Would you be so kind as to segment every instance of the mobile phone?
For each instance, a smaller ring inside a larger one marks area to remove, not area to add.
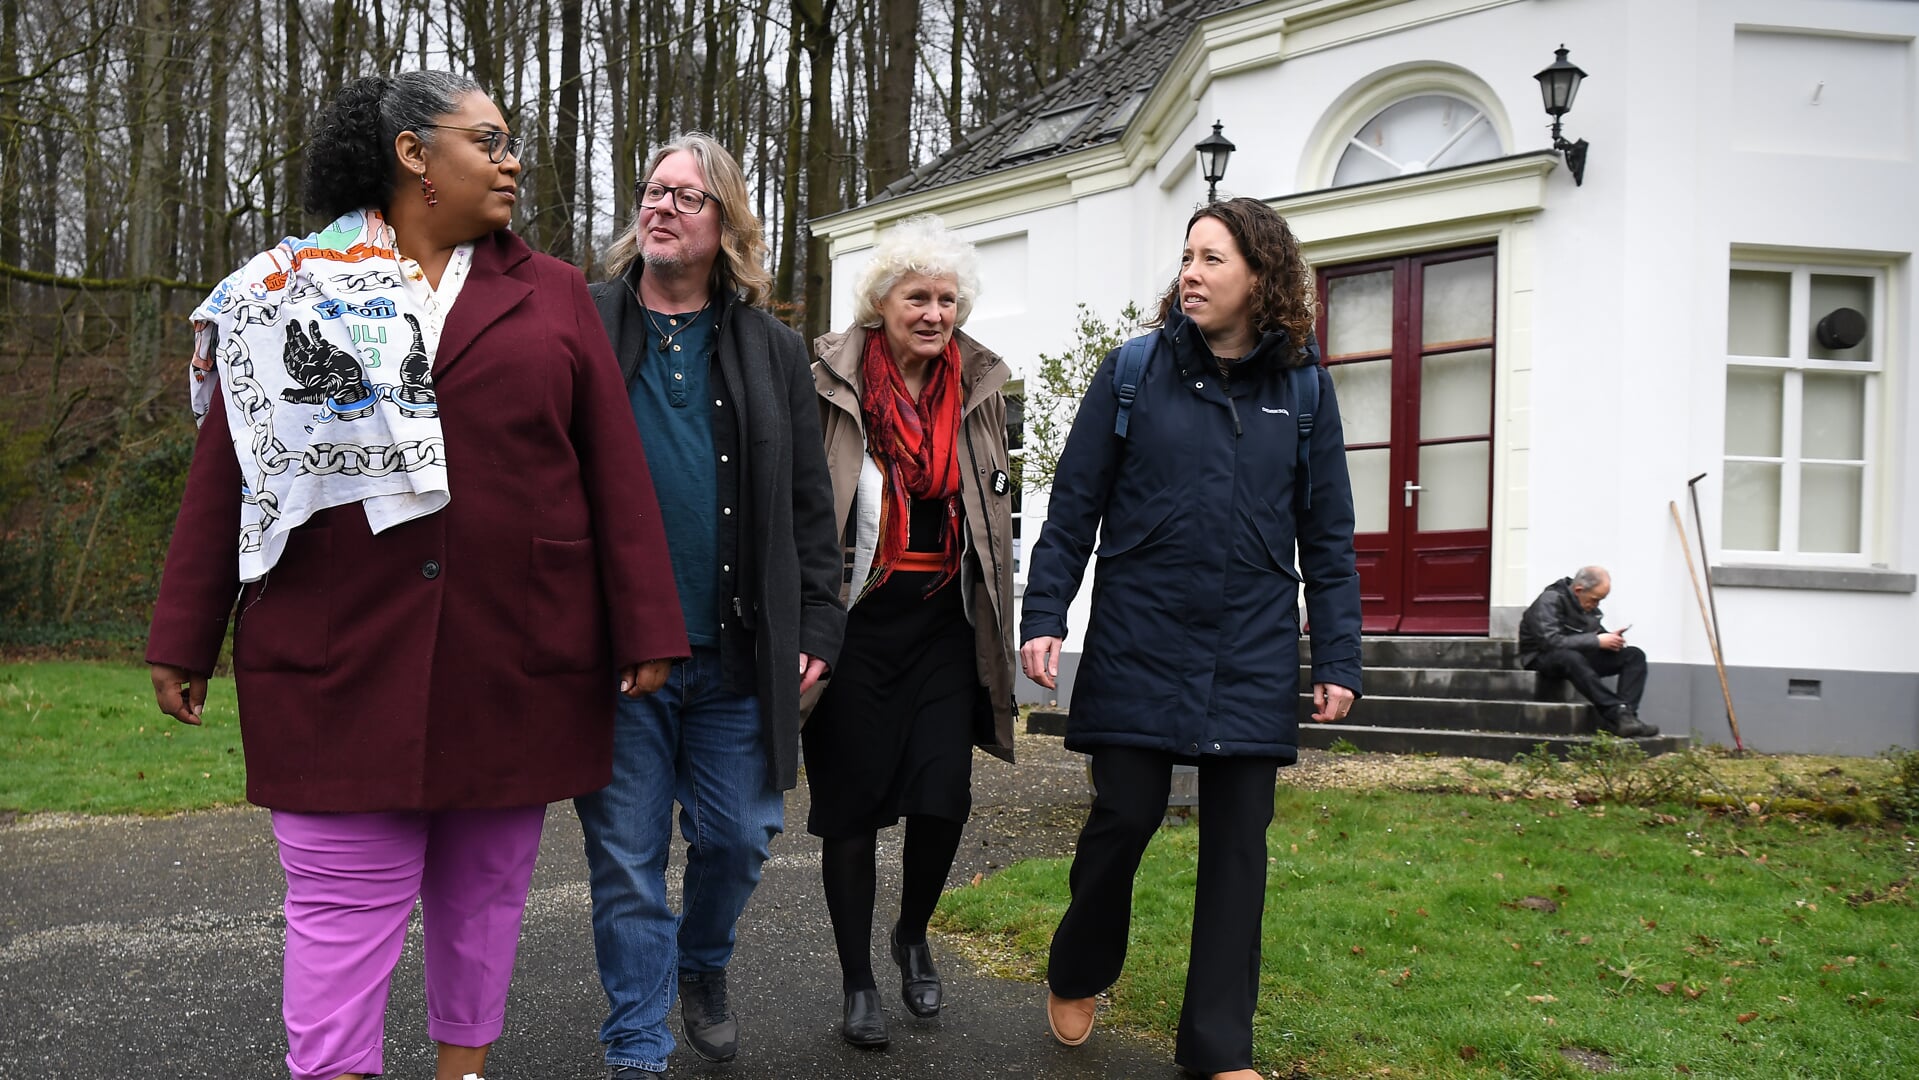
[[[1626,624],[1628,625],[1609,631],[1614,634],[1622,636],[1631,629],[1633,624]]]

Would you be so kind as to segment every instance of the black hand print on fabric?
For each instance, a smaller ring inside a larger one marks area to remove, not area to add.
[[[290,374],[302,387],[282,390],[283,400],[304,404],[322,404],[331,399],[337,403],[355,402],[365,397],[367,388],[364,373],[355,357],[326,340],[316,320],[303,329],[296,319],[287,325],[286,334],[285,367]]]
[[[437,416],[437,402],[428,358],[426,354],[420,324],[414,315],[407,313],[402,316],[411,328],[411,347],[400,362],[400,385],[395,392],[395,399],[407,414],[415,416]]]

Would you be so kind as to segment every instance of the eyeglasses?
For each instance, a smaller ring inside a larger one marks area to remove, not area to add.
[[[517,159],[521,157],[523,141],[521,136],[491,128],[481,128],[435,124],[416,125],[422,128],[465,131],[483,134],[487,137],[479,141],[485,148],[490,161],[497,164],[503,162],[509,154]]]
[[[716,197],[699,189],[690,187],[673,187],[651,182],[642,182],[636,185],[639,197],[639,205],[644,208],[657,207],[671,193],[674,205],[678,212],[689,215],[698,215],[709,201],[713,201]]]

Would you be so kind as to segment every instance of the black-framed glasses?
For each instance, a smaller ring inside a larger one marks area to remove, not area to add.
[[[671,194],[676,211],[689,215],[699,214],[710,201],[715,201],[716,197],[700,189],[689,187],[673,187],[644,180],[636,185],[640,206],[644,208],[656,207]]]
[[[522,137],[498,129],[436,124],[421,124],[421,128],[464,131],[482,134],[487,137],[479,141],[485,147],[489,160],[494,163],[502,163],[509,154],[519,160],[523,144]]]

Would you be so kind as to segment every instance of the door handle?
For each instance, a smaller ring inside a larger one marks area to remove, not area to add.
[[[1413,505],[1414,499],[1414,493],[1425,490],[1422,486],[1407,480],[1404,487],[1404,506],[1410,509]]]

